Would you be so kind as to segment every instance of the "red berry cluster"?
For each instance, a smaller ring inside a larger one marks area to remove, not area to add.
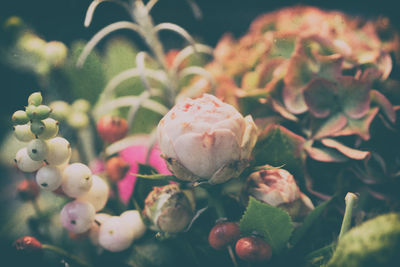
[[[261,238],[254,236],[248,236],[242,237],[240,232],[238,223],[234,222],[223,222],[215,225],[211,230],[208,238],[210,246],[217,250],[223,249],[236,243],[235,248],[236,255],[241,259],[245,261],[252,262],[264,262],[269,260],[272,255],[272,251],[270,245]]]

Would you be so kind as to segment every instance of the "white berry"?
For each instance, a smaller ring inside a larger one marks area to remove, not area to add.
[[[30,127],[30,122],[29,124],[19,125],[15,125],[13,128],[15,137],[20,141],[23,142],[28,142],[34,139],[35,137],[35,135],[31,132]]]
[[[93,206],[89,203],[75,200],[66,204],[61,211],[60,215],[62,224],[67,230],[78,234],[83,233],[89,230],[94,223],[95,215],[95,211]]]
[[[30,158],[27,151],[27,150],[26,146],[25,148],[21,148],[16,154],[15,160],[14,160],[20,170],[24,172],[34,172],[38,170],[39,168],[43,166],[43,162],[39,161],[35,161]]]
[[[99,238],[99,244],[104,248],[108,250],[113,252],[117,252],[122,251],[126,249],[132,244],[133,240],[133,232],[129,225],[122,219],[118,216],[113,216],[105,221],[100,227]]]
[[[91,177],[92,181],[92,185],[89,191],[78,198],[78,199],[82,201],[86,201],[92,204],[97,212],[98,211],[102,209],[103,209],[108,199],[109,193],[109,187],[108,185],[103,179],[96,175],[92,175]]]
[[[52,165],[60,165],[64,163],[70,159],[71,155],[71,148],[70,143],[64,138],[60,137],[56,137],[47,141],[48,147],[48,155],[46,159],[49,164]]]
[[[90,229],[89,235],[90,241],[91,239],[92,244],[97,245],[99,244],[99,236],[100,226],[109,218],[111,218],[111,215],[104,213],[97,213],[95,216],[95,221]]]
[[[146,225],[144,224],[139,212],[140,211],[134,210],[129,210],[124,212],[120,215],[120,216],[122,220],[123,220],[130,226],[133,231],[134,235],[134,240],[136,240],[142,237],[146,231]]]
[[[48,191],[53,191],[55,190],[61,185],[62,181],[62,174],[59,168],[58,168],[54,166],[47,165],[40,168],[36,174],[36,181],[41,188]]]
[[[85,165],[81,163],[73,163],[66,167],[63,172],[62,187],[65,194],[69,196],[74,198],[79,197],[89,191],[92,185],[92,173],[90,169]]]
[[[38,139],[33,139],[35,140],[30,141],[27,146],[27,150],[28,154],[32,160],[37,161],[42,161],[47,157],[48,151],[48,147],[47,143],[42,140]]]

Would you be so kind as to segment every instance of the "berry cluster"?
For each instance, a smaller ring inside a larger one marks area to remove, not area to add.
[[[28,106],[25,111],[18,111],[14,113],[12,119],[15,124],[14,131],[18,140],[28,142],[27,146],[18,151],[15,158],[16,165],[22,172],[35,172],[36,181],[40,188],[62,194],[74,200],[66,204],[62,209],[60,214],[62,226],[74,234],[88,234],[93,243],[111,251],[120,251],[129,247],[134,240],[140,238],[147,231],[138,211],[133,210],[127,211],[119,216],[112,216],[102,213],[95,214],[104,208],[107,202],[110,190],[107,182],[99,176],[92,173],[91,169],[87,165],[80,163],[70,163],[71,151],[70,143],[65,138],[57,137],[58,131],[58,121],[49,117],[52,109],[46,105],[42,105],[42,95],[37,92],[30,95],[28,102]],[[90,107],[83,101],[74,101],[75,111],[86,115]],[[61,102],[52,102],[56,114],[61,120],[67,106]],[[19,191],[27,198],[35,197],[24,193],[26,189],[22,187]],[[73,127],[78,129],[81,127]]]
[[[77,99],[71,104],[66,103],[68,102],[57,100],[59,101],[54,101],[50,103],[50,107],[52,110],[52,117],[60,121],[64,121],[71,127],[78,130],[84,128],[88,126],[90,120],[88,114],[90,110],[91,106],[87,100],[83,99]]]
[[[215,249],[218,250],[224,249],[235,244],[235,251],[237,256],[241,259],[248,262],[265,262],[269,260],[272,255],[272,251],[270,245],[261,238],[257,236],[248,236],[242,237],[240,232],[238,223],[232,222],[222,222],[216,224],[211,230],[208,238],[210,246]]]

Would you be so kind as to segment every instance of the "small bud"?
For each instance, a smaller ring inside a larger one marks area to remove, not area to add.
[[[264,170],[254,172],[249,176],[244,190],[246,195],[252,196],[258,200],[268,204],[272,206],[276,206],[282,208],[288,212],[295,221],[300,220],[310,211],[315,208],[307,196],[300,191],[293,176],[286,170],[266,165]]]
[[[105,142],[112,143],[117,141],[125,137],[129,129],[128,130],[128,125],[126,119],[115,116],[110,115],[106,115],[102,117],[101,117],[97,123],[97,130],[99,135]]]
[[[43,120],[49,117],[49,115],[51,112],[51,108],[45,105],[40,105],[38,106],[37,106],[35,111],[36,113],[35,119],[42,120]]]
[[[108,175],[109,178],[114,182],[116,182],[122,179],[126,174],[130,167],[129,163],[125,161],[122,157],[118,156],[116,156],[107,160],[106,165],[106,171]]]
[[[90,104],[87,100],[83,99],[76,99],[72,104],[72,109],[75,111],[83,112],[84,113],[88,113],[90,110],[91,106]]]
[[[143,211],[143,216],[150,220],[153,224],[150,228],[156,231],[160,231],[166,233],[175,233],[183,231],[189,224],[193,217],[193,209],[187,196],[182,192],[177,184],[171,184],[161,187],[154,187],[145,200],[145,207]]]
[[[39,187],[35,181],[24,179],[19,183],[17,188],[18,196],[24,201],[30,201],[36,199],[39,194]]]
[[[29,122],[29,119],[26,112],[22,110],[17,110],[12,116],[12,121],[16,124],[21,125],[25,124]]]
[[[78,129],[82,129],[88,126],[89,124],[89,118],[87,114],[79,111],[75,111],[77,112],[74,112],[67,117],[67,123],[73,128]]]
[[[42,96],[40,92],[35,92],[31,94],[28,98],[28,105],[31,105],[38,106],[42,104],[42,100],[43,100]]]
[[[33,121],[31,124],[30,129],[34,135],[38,136],[44,132],[45,128],[45,124],[41,121]]]
[[[14,246],[15,246],[17,250],[32,251],[34,251],[41,250],[42,246],[42,245],[35,237],[29,236],[25,236],[18,239],[14,242]]]
[[[240,235],[240,232],[238,224],[233,222],[222,222],[224,223],[219,223],[214,226],[211,230],[208,238],[210,246],[217,250],[223,249],[232,244],[239,239]]]
[[[63,121],[67,118],[71,111],[70,105],[66,102],[62,101],[55,101],[51,103],[50,103],[49,107],[53,110],[52,111],[50,115],[53,118],[59,121]]]
[[[269,244],[259,237],[250,236],[248,237],[244,237],[238,240],[236,244],[235,249],[237,256],[243,260],[251,262],[262,262],[267,261],[271,258],[272,254],[272,250]]]
[[[53,138],[58,134],[59,128],[59,122],[51,118],[47,118],[42,121],[44,123],[45,127],[44,131],[39,135],[39,138],[45,140]]]
[[[60,66],[64,63],[67,56],[68,50],[68,48],[62,42],[56,41],[52,41],[45,44],[44,49],[44,56],[49,63],[55,67],[59,67]]]

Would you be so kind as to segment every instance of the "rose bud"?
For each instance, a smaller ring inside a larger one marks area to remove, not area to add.
[[[222,222],[224,223],[219,223],[214,226],[211,230],[208,238],[210,246],[217,250],[223,249],[232,244],[239,239],[240,235],[240,232],[238,224],[233,222]]]
[[[152,224],[149,228],[155,231],[161,231],[167,233],[175,233],[183,231],[191,221],[194,215],[193,208],[188,198],[183,191],[182,192],[177,184],[170,184],[162,187],[154,187],[145,200],[145,206],[143,212],[144,218],[148,219]]]
[[[270,259],[272,255],[272,250],[269,244],[262,239],[258,237],[252,236],[244,237],[238,240],[236,244],[235,249],[237,256],[243,260],[251,262],[262,262],[266,261]]]
[[[34,251],[40,250],[42,248],[42,244],[34,237],[30,236],[25,236],[18,239],[14,242],[14,246],[15,246],[17,250]]]
[[[34,200],[39,194],[40,189],[39,188],[38,184],[34,181],[33,180],[23,179],[18,185],[17,189],[18,195],[23,201],[27,201]]]
[[[204,94],[203,97],[196,99],[186,99],[171,109],[159,123],[158,128],[158,142],[163,156],[166,160],[169,168],[177,178],[187,181],[207,180],[212,184],[222,183],[233,177],[237,177],[248,165],[249,158],[257,138],[257,128],[251,116],[244,117],[232,106],[223,102],[212,95]]]
[[[273,206],[279,207],[287,211],[291,216],[294,221],[301,220],[310,211],[314,209],[314,207],[310,199],[304,194],[300,190],[295,181],[293,176],[286,170],[278,168],[271,168],[267,164],[265,169],[253,173],[248,178],[245,188],[245,194],[252,196],[258,200]]]
[[[107,160],[106,165],[106,171],[108,175],[108,176],[113,182],[117,182],[123,178],[124,178],[126,174],[130,167],[129,163],[125,161],[122,157],[118,156],[116,156]]]
[[[106,142],[111,143],[115,142],[125,137],[128,131],[128,126],[127,121],[123,118],[111,115],[104,115],[98,120],[97,125],[97,131],[102,140]]]

